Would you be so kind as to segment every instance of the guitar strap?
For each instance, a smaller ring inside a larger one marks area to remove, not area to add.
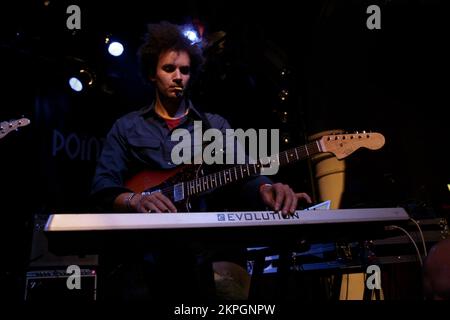
[[[202,122],[203,131],[205,131],[212,128],[212,126],[206,115],[203,111],[198,108],[196,108],[196,110]],[[204,149],[207,143],[204,140],[202,144],[202,150],[203,148]],[[188,100],[187,102],[189,103]],[[202,151],[203,154],[203,150]]]

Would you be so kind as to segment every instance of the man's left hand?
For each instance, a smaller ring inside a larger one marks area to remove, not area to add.
[[[305,193],[296,193],[291,189],[289,185],[284,184],[280,183],[276,183],[272,185],[267,184],[260,187],[260,193],[262,200],[267,206],[276,211],[281,211],[283,215],[293,214],[297,208],[298,201],[303,200],[309,203],[313,203],[309,195]]]

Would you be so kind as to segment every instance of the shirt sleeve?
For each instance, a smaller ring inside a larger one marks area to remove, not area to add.
[[[124,186],[124,177],[128,167],[129,159],[125,139],[120,131],[120,122],[117,121],[107,135],[101,154],[97,162],[91,193],[91,204],[98,210],[103,210],[112,211],[113,203],[116,197],[120,194],[126,192],[132,192]]]

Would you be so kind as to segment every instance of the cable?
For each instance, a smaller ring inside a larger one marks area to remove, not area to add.
[[[392,225],[387,228],[392,229],[398,229],[402,231],[408,236],[415,248],[419,259],[420,265],[423,266],[423,263],[422,258],[420,252],[416,243],[409,233],[404,228],[394,225]]]
[[[425,241],[423,233],[421,228],[418,222],[412,218],[409,219],[414,223],[415,223],[418,228],[422,241],[424,251],[424,255],[426,258],[427,254],[427,250]]]

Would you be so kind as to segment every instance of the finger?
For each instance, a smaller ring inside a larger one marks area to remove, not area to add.
[[[282,203],[283,203],[285,195],[283,186],[281,185],[283,184],[274,184],[273,187],[275,191],[275,205],[274,209],[277,211],[279,211]]]
[[[260,189],[260,193],[262,198],[263,203],[272,209],[274,209],[275,203],[272,186],[268,187],[263,187]]]
[[[168,208],[169,212],[177,212],[177,210],[176,208],[170,199],[163,194],[159,192],[154,194],[159,198],[159,200],[163,202],[167,208]]]
[[[153,213],[160,213],[159,209],[152,203],[151,202],[147,202],[146,207],[145,205],[146,211],[144,212]]]
[[[285,186],[284,191],[285,196],[284,201],[282,212],[283,215],[287,215],[290,210],[294,196],[293,195],[293,191],[287,186]]]
[[[293,199],[290,209],[290,213],[293,214],[294,214],[296,209],[297,209],[298,199],[295,193],[292,190],[293,195]]]
[[[169,212],[169,210],[167,206],[161,201],[160,201],[156,195],[150,198],[151,203],[157,207],[160,213],[161,212]]]
[[[306,193],[297,193],[297,195],[296,193],[297,199],[306,200],[307,203],[312,203],[312,200],[310,196]]]
[[[137,206],[136,212],[137,211],[139,213],[146,213],[148,211],[141,203],[140,201]]]
[[[137,205],[137,209],[136,211],[140,213],[147,213],[149,209],[147,208],[146,204],[148,203],[144,196],[140,198],[138,203]]]

